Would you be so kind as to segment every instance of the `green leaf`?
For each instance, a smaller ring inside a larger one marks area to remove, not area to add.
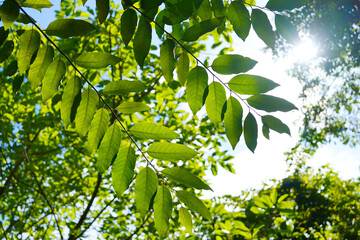
[[[206,70],[204,68],[197,66],[190,71],[188,75],[187,85],[186,90],[187,99],[189,106],[191,110],[194,115],[201,109],[204,103],[204,97],[205,91],[207,87],[208,77]]]
[[[156,22],[160,25],[155,25],[155,31],[158,37],[159,38],[161,39],[164,33],[164,31],[165,23],[163,22],[162,21],[164,13],[163,9],[162,11],[160,11],[157,15],[155,19],[155,23]]]
[[[157,175],[156,174],[151,168],[147,167],[144,167],[139,173],[136,178],[135,185],[135,204],[140,214],[143,218],[145,217],[148,211],[150,204],[151,200],[157,189],[158,183]]]
[[[249,12],[241,1],[232,1],[228,8],[228,18],[236,34],[244,41],[246,41],[245,40],[249,34],[251,24]]]
[[[197,153],[196,151],[184,145],[174,143],[160,142],[156,142],[151,144],[147,151],[148,154],[152,157],[161,160],[175,161],[180,160],[188,160],[193,158]]]
[[[269,140],[270,139],[269,134],[270,130],[268,129],[270,128],[265,125],[263,125],[262,128],[262,132],[264,137]]]
[[[171,130],[163,126],[154,123],[144,122],[140,122],[138,123],[137,123],[131,128],[130,133],[138,138],[147,139],[162,140],[160,139],[169,140],[175,139],[179,137],[179,135]]]
[[[99,23],[102,24],[106,19],[109,13],[110,8],[109,4],[109,0],[96,0],[96,4],[97,16],[99,20]]]
[[[137,16],[136,11],[131,8],[129,8],[125,10],[121,17],[121,35],[123,40],[125,44],[126,47],[134,35],[134,34],[137,24]]]
[[[28,7],[33,8],[39,10],[41,10],[43,8],[51,8],[53,5],[50,1],[46,0],[26,0],[23,4],[24,7]]]
[[[43,47],[38,50],[37,55],[33,63],[31,64],[28,75],[28,79],[31,84],[31,88],[34,89],[41,84],[42,81],[49,66],[52,62],[54,55],[54,51],[52,47],[48,45],[48,46]]]
[[[81,81],[79,77],[73,77],[75,78],[70,78],[67,82],[66,87],[65,85],[64,92],[62,97],[61,106],[61,118],[63,122],[65,127],[66,127],[72,122],[71,115],[73,107],[77,107],[76,103],[75,105],[75,100],[77,96],[80,96],[81,86]]]
[[[207,20],[212,18],[212,11],[209,0],[203,0],[202,3],[199,8],[197,14],[201,19],[202,21]]]
[[[209,86],[209,92],[205,102],[206,106],[206,111],[209,118],[211,122],[215,124],[219,123],[222,119],[223,117],[223,113],[222,115],[224,105],[226,101],[226,93],[224,88],[221,83],[217,82],[212,82]]]
[[[143,10],[148,11],[152,9],[157,8],[165,1],[163,0],[140,0],[140,6]]]
[[[228,84],[230,88],[230,89],[240,94],[244,94],[251,95],[268,92],[278,86],[280,86],[278,84],[266,78],[254,75],[242,74],[241,74],[232,78]]]
[[[13,92],[13,94],[15,94],[19,91],[24,80],[24,76],[17,75],[13,80],[12,88]]]
[[[102,173],[106,171],[109,167],[110,166],[115,155],[118,151],[121,143],[121,130],[119,124],[115,121],[106,131],[104,136],[101,142],[97,152],[98,154],[96,165],[99,172]]]
[[[244,122],[244,134],[245,142],[248,148],[253,152],[255,151],[257,144],[258,132],[258,128],[256,120],[254,116],[249,112]]]
[[[91,122],[91,123],[88,135],[88,149],[90,153],[92,153],[96,151],[99,146],[100,142],[104,135],[107,129],[109,124],[110,118],[108,110],[104,108],[99,108],[96,112]]]
[[[211,0],[212,8],[212,9],[214,13],[215,17],[222,17],[226,16],[226,8],[224,6],[223,0]]]
[[[145,59],[149,52],[150,48],[152,35],[152,31],[150,23],[142,16],[143,17],[140,17],[139,23],[137,31],[135,35],[133,44],[134,48],[135,59],[138,64],[141,68],[145,65],[144,64]]]
[[[216,27],[220,26],[223,20],[223,18],[211,18],[213,19],[206,20],[194,25],[187,29],[186,29],[182,38],[183,41],[195,41],[203,35],[216,29]]]
[[[61,80],[64,76],[66,72],[66,66],[64,62],[60,59],[56,59],[51,63],[47,69],[43,80],[42,89],[42,101],[44,102],[51,98],[58,92],[58,88]]]
[[[182,190],[178,191],[176,191],[176,195],[179,199],[181,201],[188,207],[192,210],[198,213],[203,217],[211,221],[212,219],[210,212],[200,199],[199,200],[196,196],[189,192]]]
[[[193,4],[196,1],[190,0],[177,0],[179,1],[175,1],[169,2],[171,1],[166,1],[163,17],[163,22],[169,25],[174,25],[180,23],[188,18],[192,15],[194,11]]]
[[[227,107],[224,120],[225,130],[226,135],[229,140],[231,144],[233,149],[235,149],[235,147],[239,141],[240,137],[242,133],[242,122],[243,110],[241,105],[237,99],[231,96],[230,96],[228,100],[227,101]]]
[[[13,41],[6,41],[4,45],[0,48],[0,63],[4,62],[6,60],[11,56],[14,49],[14,45]]]
[[[6,40],[9,34],[9,31],[4,29],[4,27],[0,27],[0,45],[1,47]]]
[[[17,61],[15,60],[10,63],[10,64],[5,67],[2,73],[5,76],[11,76],[15,74],[16,73],[18,69],[17,65]],[[0,57],[1,55],[1,49],[0,51]],[[1,56],[0,58],[1,60]]]
[[[291,135],[289,127],[285,124],[279,119],[275,117],[270,115],[265,115],[267,116],[262,116],[262,121],[264,125],[270,129],[271,129],[279,133],[286,133],[289,135]]]
[[[275,41],[275,34],[273,30],[272,31],[272,26],[266,14],[262,11],[258,9],[253,9],[252,12],[251,16],[251,20],[254,30],[258,36],[258,37],[262,39],[266,45],[273,49],[274,49]]]
[[[301,41],[301,39],[300,39],[297,31],[295,26],[293,25],[289,19],[281,15],[276,14],[275,16],[275,20],[276,30],[283,38],[292,44],[295,45]]]
[[[15,22],[19,14],[19,9],[15,2],[12,0],[5,0],[1,6],[0,7],[0,18],[4,25],[4,29],[6,30],[11,26],[13,22]]]
[[[131,92],[139,92],[147,88],[145,84],[139,81],[119,80],[121,81],[116,81],[108,83],[103,90],[104,95],[105,94],[118,95],[127,94]]]
[[[257,109],[266,111],[267,112],[273,112],[278,111],[287,112],[293,110],[297,110],[296,106],[289,102],[281,98],[276,97],[267,95],[255,95],[247,99],[247,101],[249,105]]]
[[[254,60],[247,57],[245,57],[238,55],[221,55],[214,60],[212,65],[212,69],[217,73],[226,75],[227,74],[235,74],[243,72],[246,72],[252,69],[257,63],[258,62]]]
[[[84,136],[88,131],[91,124],[92,119],[97,107],[98,101],[99,101],[97,93],[91,89],[86,89],[81,95],[81,101],[79,106],[77,109],[77,111],[75,119],[75,126],[76,130],[80,136]]]
[[[19,43],[19,50],[17,55],[19,72],[21,76],[28,68],[29,68],[31,59],[33,54],[37,51],[40,45],[40,34],[35,30],[27,30],[20,36]]]
[[[136,160],[135,150],[130,146],[126,147],[123,147],[119,149],[117,156],[112,167],[112,182],[114,189],[116,193],[119,198],[123,193],[129,186],[134,176],[134,171]]]
[[[171,216],[172,210],[172,198],[170,192],[165,186],[161,186],[157,191],[154,201],[154,217],[155,227],[161,237],[165,236],[167,231],[169,227],[169,220]]]
[[[67,38],[75,36],[83,36],[95,30],[95,27],[87,21],[74,19],[57,19],[49,24],[46,30],[47,35],[56,36],[62,38]]]
[[[161,44],[160,51],[160,64],[163,75],[166,81],[171,82],[173,79],[173,72],[175,68],[175,65],[176,61],[174,57],[174,50],[175,44],[173,40],[169,39],[167,39]]]
[[[122,102],[116,109],[120,112],[124,114],[131,114],[136,112],[140,112],[149,110],[150,108],[149,106],[143,103],[139,102]]]
[[[190,63],[189,58],[187,53],[183,52],[180,56],[177,62],[176,66],[178,81],[184,86],[186,85],[187,79],[189,72],[189,65]]]
[[[183,168],[177,167],[174,167],[170,168],[165,168],[165,169],[161,171],[163,175],[172,180],[185,185],[199,189],[204,189],[213,191],[212,190],[212,189],[199,178],[197,176]]]
[[[269,0],[266,5],[266,8],[268,8],[271,10],[278,11],[291,10],[295,8],[299,8],[304,5],[305,5],[306,1],[304,0],[290,0],[292,1],[284,0]]]
[[[84,53],[77,57],[74,62],[80,66],[84,68],[91,69],[97,69],[104,68],[110,65],[115,65],[121,61],[121,58],[119,58],[115,56],[105,52],[87,52],[89,53]]]
[[[179,211],[179,219],[181,223],[190,234],[192,233],[192,218],[189,212],[183,207],[181,207]]]

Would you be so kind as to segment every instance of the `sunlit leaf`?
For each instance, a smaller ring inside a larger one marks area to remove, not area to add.
[[[187,79],[189,72],[189,58],[187,53],[183,52],[180,56],[177,62],[176,66],[178,81],[184,86],[186,85]]]
[[[149,52],[150,48],[152,35],[152,31],[150,23],[143,16],[141,17],[140,18],[138,28],[135,35],[133,42],[135,58],[136,61],[141,68],[143,67],[145,59]]]
[[[221,83],[217,82],[212,82],[209,86],[209,92],[205,102],[206,106],[206,111],[209,118],[212,123],[216,124],[220,122],[223,118],[223,108],[226,101],[226,93],[224,88]]]
[[[281,98],[276,97],[267,95],[254,95],[247,99],[247,101],[249,105],[257,109],[262,110],[269,112],[273,112],[278,111],[287,112],[293,110],[297,110],[296,106],[293,104]]]
[[[2,22],[3,22],[5,30],[7,30],[17,18],[19,14],[19,9],[15,2],[12,0],[5,0],[0,7],[0,17]]]
[[[292,1],[284,0],[269,0],[266,5],[266,8],[268,8],[275,11],[291,10],[295,8],[299,8],[304,5],[305,5],[306,1],[307,0],[290,0]]]
[[[203,217],[210,221],[212,219],[211,215],[209,211],[202,201],[199,199],[193,194],[189,192],[182,190],[178,190],[180,191],[176,191],[176,195],[179,199],[182,202],[188,207],[192,210],[198,213]]]
[[[189,72],[188,77],[186,89],[187,100],[190,108],[194,115],[195,114],[202,108],[202,107],[205,101],[204,100],[205,89],[207,88],[208,76],[206,70],[203,68],[198,66],[194,68]]]
[[[174,143],[160,142],[156,142],[151,144],[147,151],[148,154],[152,157],[161,160],[175,161],[180,160],[188,160],[193,158],[197,153],[196,151],[184,145]]]
[[[122,102],[116,109],[120,112],[124,114],[131,114],[136,112],[140,112],[149,110],[150,108],[149,106],[143,103],[139,102]]]
[[[61,80],[64,76],[66,72],[66,66],[64,62],[60,59],[56,59],[49,65],[46,71],[45,75],[43,79],[42,90],[42,101],[44,102],[51,98],[58,92],[58,88]]]
[[[273,30],[272,31],[272,26],[266,14],[262,11],[258,9],[253,9],[252,12],[251,16],[251,20],[254,30],[259,37],[263,40],[265,44],[271,48],[274,48],[275,42],[275,34]]]
[[[19,72],[21,75],[29,68],[31,59],[33,54],[37,51],[40,45],[40,35],[37,31],[32,29],[33,30],[28,30],[23,33],[20,37],[19,42],[19,50],[17,55]]]
[[[262,121],[264,125],[270,129],[271,129],[279,133],[286,133],[289,135],[291,135],[289,127],[285,124],[279,119],[275,117],[270,115],[265,115],[267,116],[262,116]]]
[[[105,172],[109,167],[110,166],[115,155],[118,151],[121,143],[121,130],[119,124],[115,121],[106,131],[104,136],[97,151],[98,155],[96,164],[97,170],[101,173]]]
[[[165,169],[161,171],[163,175],[172,180],[185,185],[199,189],[213,190],[209,187],[209,186],[202,181],[202,180],[192,173],[188,171],[183,168],[177,167],[173,167],[171,168],[165,168]]]
[[[249,112],[246,118],[245,117],[244,126],[244,134],[245,142],[248,148],[253,152],[255,151],[257,144],[258,132],[258,128],[256,120],[254,116],[250,113]]]
[[[75,36],[83,36],[95,30],[95,27],[87,21],[74,19],[57,19],[49,24],[45,32],[49,35],[56,36],[62,38],[67,38]]]
[[[115,56],[105,52],[89,52],[81,54],[79,57],[76,58],[74,62],[78,65],[84,68],[93,69],[97,69],[104,68],[110,65],[115,65],[121,61],[121,58],[119,58]]]
[[[112,183],[115,191],[118,197],[120,197],[123,193],[129,186],[134,176],[134,171],[136,160],[135,150],[130,146],[126,147],[123,147],[119,149],[117,156],[112,167]]]
[[[77,109],[77,111],[75,119],[75,126],[76,130],[80,136],[84,136],[87,132],[88,131],[91,124],[91,121],[96,110],[98,102],[99,101],[98,96],[94,90],[90,89],[86,89],[81,95],[81,101],[79,106]]]
[[[2,45],[4,46],[0,47],[0,63],[1,63],[8,59],[12,54],[14,49],[14,45],[13,41],[7,41]]]
[[[169,227],[169,220],[171,216],[172,210],[172,199],[171,194],[167,187],[163,186],[161,186],[157,191],[155,196],[154,203],[154,217],[155,227],[160,236],[160,237],[165,236],[167,231]]]
[[[207,33],[212,31],[222,23],[223,19],[224,18],[211,18],[213,19],[206,20],[194,25],[187,29],[186,29],[182,38],[183,41],[195,41],[203,35]]]
[[[160,51],[160,64],[163,75],[166,81],[171,82],[173,79],[173,72],[175,68],[175,64],[174,51],[175,44],[173,40],[169,39],[167,39],[161,44]]]
[[[31,84],[31,87],[34,89],[41,84],[42,80],[44,77],[47,69],[51,63],[53,59],[54,55],[54,51],[52,47],[48,45],[43,47],[38,50],[37,55],[33,63],[31,64],[28,75],[28,79]]]
[[[147,213],[149,208],[150,202],[157,189],[158,185],[158,181],[156,173],[150,168],[148,167],[144,167],[139,173],[136,178],[135,185],[135,204],[137,209],[140,213],[140,214],[143,218],[145,217]]]
[[[237,34],[244,42],[247,37],[249,33],[251,25],[249,12],[241,1],[232,1],[228,8],[228,18],[236,34]]]
[[[136,11],[131,8],[125,10],[121,17],[121,35],[123,40],[125,44],[126,47],[134,35],[134,34],[137,24],[137,16]]]
[[[242,122],[243,110],[241,105],[237,99],[231,96],[230,96],[228,100],[227,101],[227,107],[224,119],[225,131],[227,137],[231,144],[233,149],[235,149],[235,147],[239,141],[240,137],[242,133]]]
[[[110,8],[109,4],[109,0],[96,0],[96,4],[97,16],[99,20],[99,23],[102,24],[106,19],[109,13],[109,8]]]
[[[294,45],[298,44],[301,40],[299,37],[298,33],[295,26],[293,25],[289,19],[281,15],[276,14],[275,16],[275,20],[276,30],[284,39],[288,41]]]
[[[99,108],[96,112],[91,122],[91,123],[88,135],[88,149],[90,153],[92,153],[96,151],[99,146],[100,142],[104,135],[107,129],[109,124],[110,118],[108,110],[104,108]]]
[[[40,10],[43,8],[50,8],[54,5],[48,0],[26,0],[23,4],[24,7],[28,7]]]
[[[64,92],[62,96],[61,105],[61,118],[63,122],[65,127],[66,127],[71,123],[72,119],[71,120],[71,115],[73,108],[77,108],[78,105],[77,105],[75,100],[78,95],[79,100],[80,98],[81,85],[81,81],[78,77],[75,77],[68,79],[67,83],[64,89]]]
[[[247,57],[245,57],[238,55],[221,55],[214,60],[212,64],[212,67],[214,71],[220,74],[235,74],[243,72],[246,72],[252,69],[257,63],[258,62],[254,60]]]
[[[171,130],[163,126],[154,123],[144,122],[141,122],[137,123],[131,128],[130,133],[135,136],[139,138],[146,139],[150,139],[161,140],[159,139],[170,140],[175,139],[180,136],[179,135]]]
[[[118,95],[127,94],[131,92],[139,92],[145,89],[146,89],[146,85],[143,83],[139,81],[119,80],[121,81],[116,81],[108,83],[105,87],[103,91],[104,94]]]
[[[192,218],[190,213],[183,207],[181,207],[179,211],[179,219],[181,223],[189,233],[192,233]]]
[[[240,94],[245,94],[250,95],[268,92],[278,86],[280,86],[278,84],[266,78],[254,75],[242,74],[241,74],[232,78],[228,84],[230,88],[230,89]]]

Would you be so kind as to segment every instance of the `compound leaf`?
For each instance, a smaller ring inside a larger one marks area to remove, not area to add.
[[[257,63],[258,62],[254,60],[247,57],[245,57],[238,55],[221,55],[214,60],[212,64],[212,69],[216,72],[220,74],[235,74],[243,72],[246,72],[252,69]]]
[[[226,93],[224,88],[221,83],[217,82],[212,82],[209,86],[209,92],[205,102],[206,106],[206,111],[209,118],[212,123],[216,124],[222,120],[223,116],[223,108],[226,101]]]
[[[170,191],[165,186],[161,186],[157,191],[154,201],[154,217],[155,227],[161,237],[165,236],[165,234],[169,227],[169,220],[171,216],[172,210],[172,199]]]
[[[91,124],[91,121],[96,110],[98,102],[99,101],[97,93],[91,89],[86,89],[81,95],[81,101],[79,106],[77,109],[77,111],[75,119],[75,128],[78,133],[80,136],[84,136],[88,131]]]
[[[156,142],[151,144],[147,151],[148,154],[152,157],[161,160],[175,161],[180,160],[188,160],[193,158],[197,153],[196,151],[184,145],[174,143],[160,142]]]
[[[278,86],[280,86],[278,84],[266,78],[254,75],[245,74],[241,74],[232,78],[228,84],[231,90],[232,90],[240,94],[244,94],[251,95],[268,92]]]
[[[105,133],[107,129],[109,124],[110,118],[108,110],[104,108],[99,108],[96,112],[93,119],[92,119],[88,135],[88,148],[90,153],[92,153],[96,151],[99,146],[99,144]]]
[[[149,110],[150,108],[149,106],[143,103],[139,102],[122,102],[116,109],[120,112],[124,114],[131,114],[136,112],[140,112]]]
[[[150,204],[151,200],[157,189],[158,185],[158,179],[156,174],[151,168],[147,167],[144,167],[139,173],[136,178],[135,185],[135,204],[140,214],[143,218],[145,217],[148,211]]]
[[[161,44],[160,51],[160,64],[163,75],[166,81],[171,82],[173,79],[173,72],[175,68],[175,64],[174,51],[175,44],[173,40],[169,39],[167,39]]]
[[[264,125],[268,128],[273,130],[279,133],[286,133],[289,135],[291,135],[289,127],[285,124],[279,119],[275,117],[270,115],[265,115],[267,116],[262,116],[262,121]]]
[[[104,68],[110,65],[115,65],[122,60],[119,58],[115,56],[105,52],[87,52],[89,53],[84,53],[75,59],[75,63],[84,68],[91,69],[97,69]]]
[[[185,185],[199,189],[213,190],[209,187],[209,186],[202,181],[202,180],[192,173],[188,171],[183,168],[177,167],[173,167],[171,168],[165,168],[165,169],[161,171],[163,175],[172,180]]]
[[[20,36],[19,41],[19,51],[17,55],[19,72],[21,76],[28,68],[29,68],[31,59],[33,55],[38,49],[40,45],[40,35],[38,31],[31,29],[33,30],[27,30]]]
[[[145,89],[146,89],[146,85],[143,83],[139,81],[119,80],[121,81],[116,81],[108,83],[103,90],[103,94],[118,95],[127,94],[131,92],[139,92]]]
[[[154,123],[144,122],[141,122],[137,123],[131,128],[130,133],[135,136],[139,138],[145,139],[149,139],[160,140],[160,139],[169,140],[175,139],[180,136],[179,135],[171,130],[163,126]]]
[[[229,140],[231,144],[233,149],[235,149],[235,147],[239,141],[240,137],[242,133],[242,122],[243,110],[241,105],[237,99],[231,96],[230,96],[228,100],[227,101],[227,107],[224,120],[225,130],[226,135]]]
[[[248,148],[253,152],[255,151],[257,144],[258,132],[258,128],[256,120],[254,116],[250,113],[249,112],[246,118],[245,117],[244,126],[244,134],[245,142]]]
[[[34,89],[41,84],[42,81],[49,66],[52,62],[54,55],[54,51],[52,47],[50,46],[47,46],[40,48],[37,53],[37,55],[33,63],[31,64],[28,75],[28,79],[31,84],[32,89]]]
[[[265,44],[271,48],[274,48],[275,42],[275,34],[273,30],[269,20],[266,14],[262,11],[258,9],[253,9],[252,12],[251,16],[251,20],[254,30],[258,36],[259,38],[263,40]]]
[[[58,92],[58,88],[61,80],[65,75],[66,71],[66,66],[64,62],[60,59],[56,59],[49,65],[47,69],[43,80],[42,89],[42,101],[44,102],[51,98]]]
[[[152,35],[152,31],[150,23],[142,16],[143,17],[140,17],[139,23],[137,31],[135,35],[133,44],[134,48],[135,59],[139,66],[142,68],[144,64],[145,59],[149,52],[150,48]]]
[[[204,68],[197,66],[190,71],[188,75],[187,85],[186,90],[187,100],[190,108],[194,115],[195,114],[202,108],[202,107],[204,103],[204,99],[205,89],[207,88],[208,76],[206,71]]]
[[[233,27],[234,31],[244,42],[247,37],[249,33],[251,25],[249,12],[241,1],[232,1],[228,8],[228,18]]]
[[[247,99],[247,101],[249,105],[257,109],[266,111],[267,112],[273,112],[278,111],[287,112],[293,110],[297,110],[296,106],[293,104],[289,102],[284,99],[272,96],[266,95],[254,95]]]
[[[188,207],[192,210],[198,213],[203,217],[211,221],[212,218],[210,213],[209,211],[202,201],[199,199],[193,194],[189,192],[182,190],[178,191],[176,191],[176,195],[179,199],[181,201]]]
[[[81,86],[81,81],[79,77],[75,77],[69,79],[64,89],[64,92],[62,96],[61,107],[61,118],[63,122],[65,127],[66,127],[70,124],[72,120],[71,117],[72,109],[77,107],[78,105],[75,100],[77,96],[80,96]]]
[[[125,10],[121,17],[121,35],[123,40],[125,44],[126,47],[134,35],[134,34],[137,24],[137,16],[136,11],[131,8],[129,8]]]
[[[50,23],[47,28],[46,33],[52,36],[56,36],[62,38],[67,38],[75,36],[83,36],[95,30],[95,27],[87,21],[75,19],[57,19]]]

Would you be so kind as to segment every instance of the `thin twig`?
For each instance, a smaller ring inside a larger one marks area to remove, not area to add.
[[[149,219],[150,215],[151,217],[152,212],[150,211],[149,213],[143,221],[141,225],[137,227],[135,231],[128,237],[127,236],[126,240],[130,240],[133,236],[139,232],[140,230],[145,224]]]

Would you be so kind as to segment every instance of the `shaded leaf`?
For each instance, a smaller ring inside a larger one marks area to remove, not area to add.
[[[216,72],[220,74],[235,74],[248,71],[254,67],[256,65],[257,61],[254,60],[247,57],[245,57],[238,55],[221,55],[214,60],[212,64],[212,69]]]
[[[4,27],[0,27],[0,45],[1,47],[7,38],[9,34],[9,32],[7,29],[6,31]]]
[[[14,49],[14,45],[13,41],[6,41],[4,45],[0,48],[0,63],[1,63],[8,59],[11,55]]]
[[[203,0],[202,3],[199,8],[197,14],[201,19],[202,21],[207,20],[212,18],[212,11],[209,0]]]
[[[185,185],[199,189],[204,189],[213,191],[212,190],[212,189],[199,178],[197,176],[183,168],[177,167],[174,167],[170,168],[165,168],[165,169],[161,171],[163,175],[172,180]]]
[[[228,8],[228,12],[227,15],[230,22],[236,34],[237,34],[244,42],[247,37],[249,33],[251,25],[249,12],[241,1],[232,1]]]
[[[170,25],[174,25],[180,23],[188,18],[192,15],[194,11],[193,4],[193,0],[179,0],[174,2],[166,1],[166,2],[162,21],[167,24]]]
[[[227,101],[227,107],[224,120],[225,130],[226,135],[231,144],[233,149],[235,149],[235,147],[239,141],[240,137],[242,133],[242,122],[243,110],[241,105],[237,99],[231,96],[230,96],[228,100]]]
[[[19,14],[19,9],[16,3],[12,0],[5,0],[0,7],[0,18],[4,25],[4,29],[6,30],[10,27],[13,22],[15,22]]]
[[[150,108],[149,106],[143,103],[139,102],[122,102],[116,109],[120,112],[124,114],[131,114],[136,112],[140,112],[149,110]]]
[[[195,41],[203,35],[216,29],[216,27],[220,26],[223,20],[223,18],[211,18],[213,19],[206,20],[194,25],[187,29],[186,29],[182,38],[183,41]]]
[[[177,161],[178,160],[188,160],[193,158],[197,153],[196,151],[184,145],[174,143],[160,142],[156,142],[151,144],[147,151],[148,154],[152,157],[161,160]]]
[[[106,131],[104,136],[97,151],[98,155],[97,159],[96,166],[99,172],[102,173],[106,171],[109,167],[110,166],[115,155],[118,151],[121,143],[121,130],[119,124],[115,121]]]
[[[266,78],[254,75],[245,74],[241,74],[232,78],[228,84],[230,88],[230,89],[240,94],[245,94],[250,95],[268,92],[278,86],[280,86],[278,84]]]
[[[264,137],[269,140],[270,139],[269,135],[269,131],[271,131],[268,129],[270,128],[265,125],[263,125],[262,128],[262,132]]]
[[[253,9],[252,12],[251,16],[251,20],[254,30],[260,39],[261,38],[264,42],[265,44],[271,48],[274,48],[275,42],[275,34],[273,30],[272,31],[272,26],[266,14],[262,11],[258,9]]]
[[[245,142],[248,148],[253,152],[255,151],[257,144],[258,132],[258,128],[256,120],[254,116],[249,112],[244,122],[244,134]]]
[[[95,27],[87,21],[74,19],[57,19],[49,24],[46,30],[46,33],[50,35],[55,36],[62,38],[67,38],[75,36],[83,36],[95,30]]]
[[[126,147],[123,147],[119,149],[117,156],[112,167],[112,182],[114,189],[116,193],[119,198],[123,193],[129,186],[134,176],[134,171],[136,160],[135,150],[130,146]]]
[[[194,68],[189,72],[188,77],[186,89],[187,100],[190,108],[194,115],[195,114],[202,108],[202,107],[204,103],[204,99],[205,89],[207,88],[208,76],[206,70],[203,68],[198,66]]]
[[[192,218],[189,212],[183,207],[181,207],[179,211],[179,219],[181,223],[189,233],[192,233]]]
[[[213,81],[209,86],[209,92],[205,102],[206,106],[206,111],[209,118],[211,122],[215,124],[219,123],[222,119],[223,117],[223,113],[222,115],[224,105],[226,101],[226,93],[224,88],[221,83]]]
[[[15,94],[19,91],[24,80],[24,76],[21,76],[20,75],[16,76],[13,80],[12,88],[13,92],[13,94]]]
[[[19,43],[19,50],[17,55],[19,72],[21,75],[29,68],[31,59],[33,54],[37,51],[40,45],[40,34],[35,30],[27,30],[20,36]]]
[[[147,213],[149,208],[150,202],[157,189],[158,183],[157,175],[156,174],[151,168],[147,167],[144,167],[139,173],[136,178],[135,185],[135,204],[137,209],[140,213],[140,214],[143,218],[145,217]]]
[[[269,0],[266,5],[266,8],[268,8],[272,10],[279,11],[287,10],[291,10],[295,8],[299,8],[304,5],[305,5],[306,1],[304,0],[290,0],[292,1],[284,0]]]
[[[134,38],[133,44],[134,48],[135,59],[139,66],[142,68],[144,64],[145,59],[149,52],[151,43],[152,33],[151,26],[149,22],[142,16],[143,17],[140,17],[138,28]]]
[[[262,121],[264,125],[270,129],[271,129],[279,133],[286,133],[289,135],[291,135],[289,127],[285,124],[279,119],[275,117],[270,115],[265,115],[267,116],[262,116]]]
[[[276,14],[275,16],[275,20],[276,30],[284,39],[295,45],[301,41],[299,37],[298,33],[295,26],[293,25],[289,19],[281,15]]]
[[[69,79],[64,89],[64,92],[62,96],[61,105],[61,118],[63,122],[65,127],[67,127],[71,122],[71,114],[74,103],[76,96],[80,95],[81,87],[81,81],[79,77],[75,77]]]
[[[108,83],[105,87],[103,91],[104,94],[118,95],[127,94],[131,92],[139,92],[145,89],[146,89],[146,85],[143,83],[139,81],[119,80],[121,81],[116,81]]]
[[[174,56],[174,50],[175,44],[173,40],[169,39],[167,39],[161,44],[160,51],[160,64],[163,75],[166,81],[171,82],[173,79],[173,72],[175,68],[175,64],[176,62]]]
[[[138,123],[137,123],[131,128],[130,133],[138,138],[147,139],[162,140],[160,139],[169,140],[175,139],[180,136],[179,135],[168,128],[165,127],[154,123],[144,122],[140,122]]]
[[[137,24],[137,16],[136,11],[131,8],[129,8],[125,10],[121,17],[121,35],[123,40],[125,44],[126,47],[132,38],[136,28]]]
[[[281,98],[276,97],[267,95],[255,95],[247,99],[247,101],[249,105],[257,109],[262,110],[269,112],[273,112],[278,111],[287,112],[293,110],[297,110],[296,106],[289,102]]]
[[[61,80],[64,76],[66,72],[66,66],[64,62],[60,59],[56,59],[49,65],[46,71],[45,75],[43,79],[42,90],[42,101],[44,102],[51,98],[58,92],[58,88]]]
[[[96,112],[91,122],[91,123],[88,135],[88,149],[90,153],[92,153],[96,151],[99,146],[100,142],[104,135],[107,129],[109,124],[110,118],[108,110],[104,108],[99,108]]]
[[[32,89],[34,89],[41,84],[42,81],[49,66],[52,62],[54,55],[54,51],[52,47],[48,45],[48,46],[43,47],[38,50],[37,55],[33,63],[31,64],[28,75],[28,79],[31,84]]]
[[[178,81],[184,86],[186,85],[187,79],[189,72],[189,65],[190,63],[189,58],[187,53],[183,52],[180,56],[177,62],[176,66]]]
[[[155,8],[159,7],[165,0],[140,0],[140,7],[144,10],[148,11]]]
[[[172,198],[170,192],[165,186],[161,186],[157,191],[154,201],[154,217],[155,227],[161,237],[165,236],[167,231],[169,227],[169,220],[171,216],[172,210]]]
[[[199,199],[193,194],[189,192],[182,190],[178,191],[176,191],[176,195],[179,199],[181,201],[188,207],[192,210],[198,213],[203,217],[211,221],[212,218],[210,213],[209,211],[202,201]]]
[[[96,0],[96,4],[97,16],[99,20],[99,23],[102,24],[106,19],[109,13],[110,8],[109,4],[109,0]]]
[[[121,59],[115,56],[105,52],[87,52],[89,53],[84,53],[77,57],[74,62],[80,66],[84,68],[91,69],[97,69],[104,68],[110,65],[115,65],[122,60]]]
[[[77,109],[77,111],[75,119],[75,126],[76,130],[80,136],[84,136],[87,132],[88,131],[91,124],[91,121],[96,110],[98,102],[99,101],[97,93],[91,89],[86,89],[81,95],[81,101],[79,106]]]
[[[226,8],[224,6],[223,0],[211,0],[212,8],[212,9],[214,13],[215,17],[222,17],[226,16]]]

